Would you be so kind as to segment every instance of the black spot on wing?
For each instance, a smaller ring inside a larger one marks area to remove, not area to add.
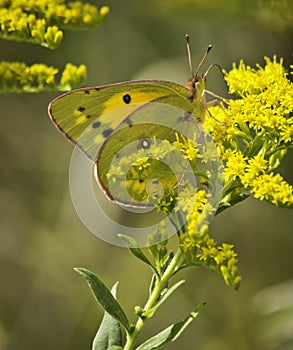
[[[89,119],[91,118],[91,115],[86,115],[86,118]]]
[[[190,112],[184,112],[186,113],[182,116],[178,118],[178,122],[182,122],[186,121],[190,122],[194,121],[194,119]]]
[[[151,145],[151,142],[147,139],[143,139],[140,141],[139,148],[145,149],[149,149]]]
[[[90,94],[90,91],[88,90],[84,90],[85,94]]]
[[[101,89],[98,87],[96,87],[95,90],[98,91]]]
[[[101,122],[99,121],[97,121],[93,123],[92,126],[94,128],[99,128],[101,126]]]
[[[123,97],[123,102],[127,104],[129,104],[131,101],[131,96],[129,94],[125,94]]]
[[[102,134],[103,134],[104,137],[106,137],[110,136],[113,132],[114,130],[110,128],[105,130],[104,130]]]
[[[80,106],[80,108],[79,106],[77,110],[80,112],[84,112],[85,111],[85,107]]]

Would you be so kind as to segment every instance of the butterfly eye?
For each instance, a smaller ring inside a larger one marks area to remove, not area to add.
[[[131,101],[131,96],[129,94],[125,94],[123,97],[123,101],[127,104],[129,104]]]

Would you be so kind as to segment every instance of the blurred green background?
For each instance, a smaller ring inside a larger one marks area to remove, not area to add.
[[[74,210],[69,193],[68,169],[73,146],[58,133],[47,116],[47,104],[58,92],[24,95],[8,94],[0,96],[1,111],[0,136],[0,199],[0,350],[57,350],[90,349],[92,340],[102,316],[102,311],[95,303],[85,283],[73,270],[74,265],[94,270],[110,287],[116,280],[120,281],[118,298],[130,316],[135,305],[143,305],[147,295],[147,287],[150,271],[124,249],[110,245],[98,239],[83,226]],[[292,63],[293,1],[237,0],[229,2],[193,0],[111,0],[97,5],[110,5],[111,13],[103,26],[89,32],[66,32],[63,43],[57,52],[23,43],[0,41],[0,60],[19,60],[29,64],[40,62],[61,67],[67,62],[78,64],[85,63],[88,67],[87,85],[98,85],[139,78],[165,79],[185,83],[189,77],[184,34],[190,33],[194,65],[198,62],[208,44],[213,43],[213,48],[203,69],[213,62],[228,70],[234,62],[244,59],[247,64],[263,63],[263,56],[277,55],[284,58],[286,68]],[[218,274],[206,270],[190,269],[178,276],[188,281],[167,303],[147,326],[143,337],[146,338],[185,316],[195,305],[203,301],[208,302],[203,311],[177,342],[167,349],[228,350],[274,349],[293,350],[293,258],[292,211],[277,208],[272,205],[249,199],[218,216],[212,224],[211,231],[217,241],[234,244],[239,255],[242,285],[238,293],[226,286]],[[221,75],[215,70],[208,75],[208,89],[225,96],[226,89]],[[279,171],[289,182],[293,183],[293,153],[289,151]]]

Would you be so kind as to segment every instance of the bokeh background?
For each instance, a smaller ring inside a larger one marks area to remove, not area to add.
[[[73,147],[54,128],[47,115],[47,105],[58,93],[0,95],[0,221],[0,350],[57,350],[90,349],[92,340],[102,316],[102,311],[95,303],[84,281],[73,270],[74,265],[94,270],[109,286],[119,280],[119,299],[133,321],[133,306],[143,304],[146,298],[150,271],[124,249],[110,245],[98,239],[83,226],[74,210],[69,193],[68,168]],[[205,66],[215,62],[226,69],[241,59],[250,64],[263,63],[263,57],[277,55],[284,58],[286,68],[292,63],[293,5],[291,0],[236,0],[232,1],[198,0],[114,0],[102,2],[91,2],[110,6],[111,12],[105,23],[93,31],[66,32],[60,49],[53,51],[23,43],[0,41],[0,60],[23,61],[29,64],[41,62],[62,68],[67,61],[76,64],[85,63],[88,67],[87,85],[98,85],[139,78],[165,79],[185,83],[189,76],[184,35],[190,33],[193,61],[198,62],[208,44],[212,43],[213,47]],[[189,269],[178,276],[187,280],[185,285],[175,293],[145,329],[144,338],[156,333],[171,323],[183,318],[197,304],[203,301],[208,302],[203,311],[176,343],[170,345],[167,349],[208,350],[273,350],[293,350],[293,247],[292,212],[251,198],[215,218],[210,229],[217,241],[234,244],[239,255],[242,285],[238,293],[226,286],[219,275],[203,269]],[[221,75],[215,69],[208,76],[208,89],[225,96],[226,89]],[[289,151],[279,171],[289,182],[293,183],[293,153]]]

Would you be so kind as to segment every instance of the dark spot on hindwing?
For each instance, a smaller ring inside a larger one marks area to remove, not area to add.
[[[114,130],[110,128],[105,130],[104,130],[102,134],[104,134],[102,135],[106,138],[112,134]]]
[[[98,87],[96,87],[95,90],[98,91],[101,89]]]
[[[92,125],[93,128],[99,128],[101,126],[101,122],[99,121],[95,121]]]
[[[85,107],[80,106],[80,108],[79,106],[77,110],[80,112],[84,112],[85,111]]]
[[[89,90],[85,90],[83,91],[87,94],[90,94],[90,91]]]
[[[124,103],[129,104],[131,101],[131,96],[129,94],[125,94],[123,97],[123,99]]]
[[[86,118],[89,119],[91,118],[91,115],[86,115]]]
[[[140,141],[139,148],[145,149],[149,149],[151,145],[150,141],[147,139],[143,139]]]
[[[186,113],[182,116],[178,118],[178,122],[189,121],[187,122],[194,121],[194,119],[190,112],[184,112]]]

